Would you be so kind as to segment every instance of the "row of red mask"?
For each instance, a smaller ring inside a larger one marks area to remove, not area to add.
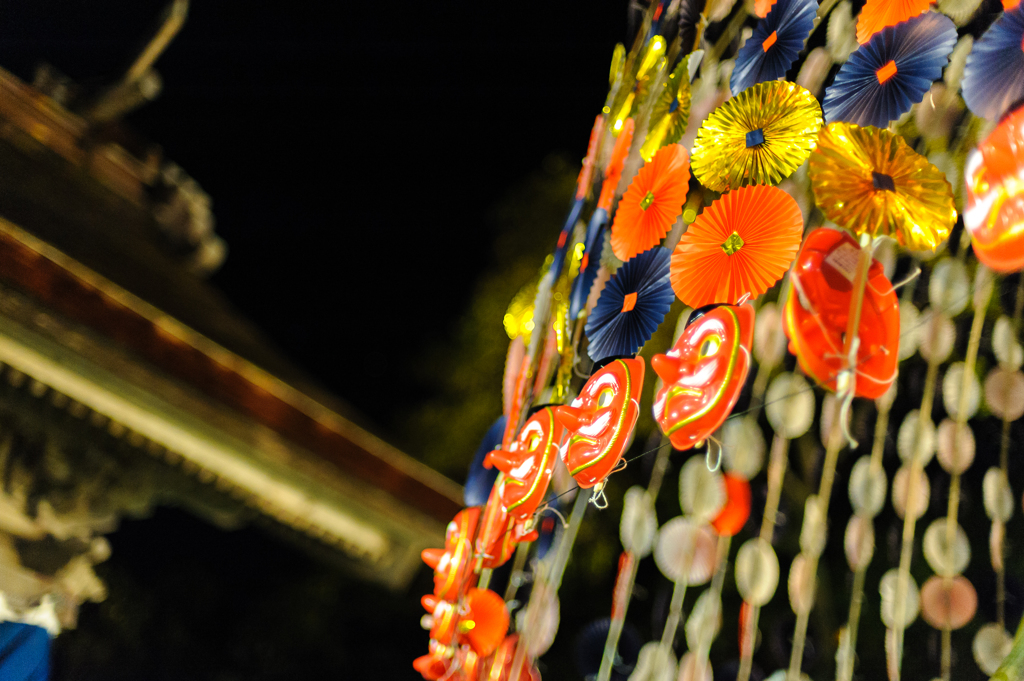
[[[595,371],[571,405],[544,407],[530,417],[508,448],[489,453],[484,465],[501,471],[483,508],[463,509],[448,526],[444,549],[427,549],[422,557],[435,571],[435,591],[424,603],[432,613],[431,654],[417,660],[417,669],[450,669],[457,657],[466,669],[495,652],[504,637],[509,617],[503,606],[482,609],[480,603],[494,603],[491,592],[473,589],[479,569],[500,567],[510,558],[518,543],[535,539],[534,516],[546,495],[558,456],[583,490],[601,486],[617,466],[631,440],[637,419],[644,376],[643,358],[615,358]],[[688,450],[706,441],[733,410],[750,371],[754,311],[750,305],[714,305],[694,312],[672,349],[651,359],[653,368],[663,382],[653,405],[655,420],[677,450]],[[844,233],[823,228],[809,235],[793,268],[799,290],[787,299],[785,330],[803,370],[832,391],[845,364],[841,351],[853,281],[850,263],[856,261],[857,243]],[[900,322],[894,290],[876,261],[870,267],[861,324],[855,395],[879,397],[894,379]],[[473,622],[470,635],[459,631],[459,622]],[[476,619],[483,617],[488,626],[478,627]]]

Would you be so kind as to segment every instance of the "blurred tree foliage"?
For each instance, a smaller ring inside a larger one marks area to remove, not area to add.
[[[402,414],[393,426],[403,449],[460,483],[465,479],[467,467],[487,428],[502,414],[502,373],[509,341],[501,322],[509,303],[519,289],[537,276],[544,259],[554,246],[572,196],[579,167],[564,155],[549,155],[540,168],[510,190],[481,220],[481,244],[493,243],[492,249],[479,254],[490,262],[485,274],[476,282],[465,282],[476,289],[470,305],[449,333],[446,342],[426,349],[420,358],[416,380],[435,389],[433,395],[409,413]],[[428,304],[443,306],[445,301],[432,301]]]

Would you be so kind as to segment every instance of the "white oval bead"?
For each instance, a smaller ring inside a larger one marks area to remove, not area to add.
[[[779,579],[779,564],[777,556],[769,542],[758,537],[749,540],[740,547],[735,560],[735,577],[738,591],[745,601],[758,606],[767,604],[775,594]]]
[[[646,557],[651,552],[657,531],[657,521],[653,501],[645,489],[639,486],[633,486],[625,493],[622,516],[620,523],[620,539],[624,548],[639,558]]]
[[[987,515],[994,520],[999,520],[1005,523],[1012,517],[1014,503],[1012,491],[1006,476],[1000,468],[992,467],[987,470],[983,479],[983,500]]]
[[[873,473],[871,467],[871,459],[869,455],[864,455],[856,461],[851,471],[849,483],[849,498],[856,513],[871,518],[877,515],[883,507],[886,497],[888,482],[884,469],[880,466]]]
[[[806,433],[813,421],[815,403],[814,394],[806,379],[797,374],[781,373],[772,382],[766,392],[765,401],[765,412],[772,427],[778,434],[789,439],[794,439]]]
[[[947,542],[946,518],[940,518],[933,521],[925,531],[922,541],[923,553],[932,570],[939,576],[955,576],[963,573],[970,561],[971,553],[970,545],[966,533],[958,524],[955,529],[953,543],[951,549]]]

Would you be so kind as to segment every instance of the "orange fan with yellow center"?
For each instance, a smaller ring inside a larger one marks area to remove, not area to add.
[[[650,161],[641,168],[619,202],[611,232],[611,243],[614,254],[621,260],[625,261],[655,246],[669,231],[682,212],[682,207],[686,199],[690,175],[688,154],[682,145],[671,144],[658,151]]]
[[[678,298],[691,307],[696,308],[715,303],[735,304],[746,295],[756,296],[765,292],[786,272],[797,253],[801,241],[804,221],[799,207],[795,200],[782,190],[772,186],[756,185],[741,188],[725,194],[707,208],[681,237],[671,260],[670,273],[672,287]]]

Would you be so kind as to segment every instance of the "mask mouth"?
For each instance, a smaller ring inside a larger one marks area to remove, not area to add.
[[[666,397],[666,401],[670,400],[676,397],[684,396],[701,398],[704,394],[704,389],[680,386],[672,386],[670,389]]]
[[[726,305],[725,303],[713,303],[697,309],[693,311],[687,321],[685,329],[702,317],[719,307]]]
[[[618,355],[613,355],[594,362],[591,374],[592,376],[601,370],[601,369],[615,361],[621,359],[634,359],[637,355],[636,354]]]

